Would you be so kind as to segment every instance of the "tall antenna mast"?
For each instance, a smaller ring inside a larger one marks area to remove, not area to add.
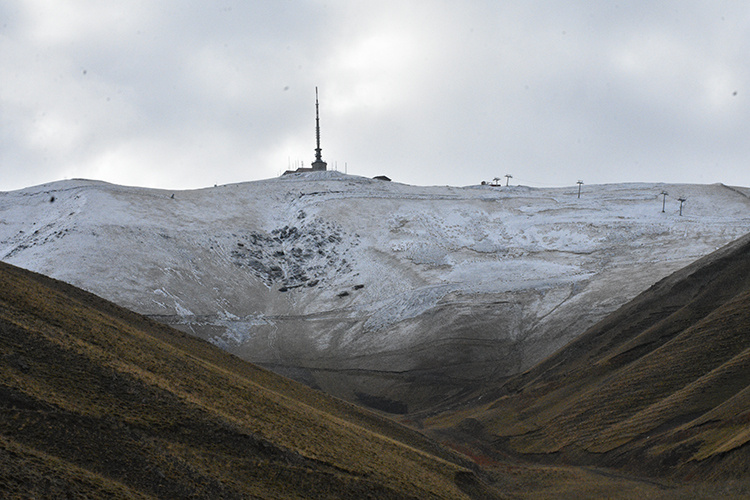
[[[316,103],[315,101],[316,109],[316,144],[317,146],[315,150],[316,152],[316,161],[320,161],[322,160],[321,156],[320,137],[319,107],[318,93],[318,89],[316,86],[315,90],[316,94]]]
[[[322,160],[321,152],[320,139],[320,130],[319,113],[318,90],[317,85],[315,89],[316,95],[316,99],[315,103],[316,109],[316,139],[315,160],[311,165],[313,170],[327,170],[327,163]]]

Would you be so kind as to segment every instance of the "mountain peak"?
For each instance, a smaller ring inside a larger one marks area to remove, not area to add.
[[[0,256],[4,261],[61,279],[219,345],[235,354],[350,400],[411,411],[440,403],[446,391],[456,393],[526,370],[660,279],[750,231],[748,189],[722,186],[642,184],[586,185],[578,199],[576,186],[546,189],[506,186],[413,186],[324,171],[198,190],[174,191],[119,186],[91,181],[66,181],[0,194]],[[687,198],[680,217],[676,197]],[[416,378],[419,384],[401,383]]]

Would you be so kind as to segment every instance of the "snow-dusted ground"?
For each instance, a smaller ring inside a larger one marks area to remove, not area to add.
[[[579,200],[576,187],[553,189],[518,187],[417,187],[328,172],[289,175],[277,179],[177,192],[125,187],[84,180],[63,181],[0,194],[0,258],[7,262],[65,280],[135,310],[176,325],[252,361],[263,363],[350,399],[358,392],[405,400],[416,405],[465,385],[525,369],[661,278],[750,231],[750,189],[713,185],[632,184],[585,186]],[[662,214],[662,189],[670,193]],[[687,198],[680,217],[678,197]]]

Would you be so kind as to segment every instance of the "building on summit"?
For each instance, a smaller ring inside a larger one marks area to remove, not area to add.
[[[294,170],[287,170],[284,175],[293,173],[302,172],[323,171],[327,171],[327,163],[322,159],[320,141],[320,128],[319,113],[318,90],[316,86],[315,90],[316,94],[315,106],[316,112],[316,138],[315,159],[310,168],[301,167]]]

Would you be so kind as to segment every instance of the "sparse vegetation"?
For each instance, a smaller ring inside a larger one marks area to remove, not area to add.
[[[0,489],[6,497],[183,498],[600,498],[738,498],[750,493],[750,235],[663,280],[532,369],[501,382],[453,394],[440,412],[411,413],[403,401],[362,392],[354,394],[359,401],[421,427],[432,439],[371,412],[313,390],[245,362],[202,341],[138,315],[64,283],[0,263]],[[294,243],[296,231],[285,227],[275,237],[292,243],[274,250],[273,258],[290,259],[305,256]],[[249,252],[255,245],[248,238],[236,243],[237,252]],[[365,285],[350,283],[340,297],[358,293]],[[310,287],[318,281],[299,278]],[[278,291],[291,289],[280,281]]]
[[[0,488],[12,497],[29,495],[122,498],[248,498],[466,498],[465,489],[496,497],[491,488],[482,482],[472,462],[393,422],[246,363],[206,343],[129,312],[73,287],[2,264],[0,268],[0,330],[0,414]]]
[[[750,235],[668,277],[531,370],[507,381],[501,388],[485,394],[484,404],[458,412],[450,411],[428,419],[426,423],[438,435],[449,436],[493,455],[509,454],[547,463],[607,467],[664,480],[696,482],[704,491],[727,497],[746,490],[750,467]],[[670,491],[680,498],[684,491],[680,483],[671,483]],[[730,493],[720,493],[726,481],[740,480],[727,487]]]

